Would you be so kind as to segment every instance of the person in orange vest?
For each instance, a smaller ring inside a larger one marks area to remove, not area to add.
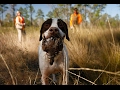
[[[24,40],[23,39],[25,40],[26,35],[25,28],[25,21],[24,17],[21,16],[21,12],[19,11],[16,12],[15,25],[18,32],[18,40],[20,43]]]
[[[70,29],[73,30],[73,34],[75,32],[75,28],[78,32],[79,28],[79,27],[82,21],[82,17],[80,13],[79,13],[77,8],[74,8],[74,12],[71,14],[70,19]]]

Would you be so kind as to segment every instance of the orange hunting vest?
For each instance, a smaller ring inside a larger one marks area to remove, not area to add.
[[[78,14],[73,13],[70,18],[70,26],[73,26],[74,24],[78,25],[82,22],[82,18],[81,14],[78,13]]]
[[[20,24],[21,23],[25,23],[25,21],[24,17],[20,16],[16,16],[14,20],[14,24],[16,24],[16,17],[20,18],[19,19]],[[23,25],[22,30],[25,30],[25,25]]]

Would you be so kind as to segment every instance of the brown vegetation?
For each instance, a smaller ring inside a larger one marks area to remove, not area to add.
[[[88,85],[86,84],[92,85],[96,84],[97,85],[119,85],[120,83],[120,76],[119,72],[120,68],[120,44],[119,46],[120,38],[120,29],[114,29],[107,27],[109,28],[104,29],[93,27],[95,28],[82,28],[78,30],[80,31],[73,34],[71,30],[69,28],[69,33],[70,41],[65,40],[66,46],[67,44],[69,54],[70,62],[70,68],[79,68],[79,70],[69,70],[70,75],[69,80],[70,78],[70,84],[75,85]],[[39,32],[39,28],[33,27],[26,27],[26,31],[27,35],[26,42],[25,42],[21,45],[20,46],[17,40],[17,31],[10,27],[8,28],[0,28],[0,37],[1,35],[0,42],[0,85],[41,85],[41,75],[39,71],[38,60],[38,55],[39,37],[40,33]]]

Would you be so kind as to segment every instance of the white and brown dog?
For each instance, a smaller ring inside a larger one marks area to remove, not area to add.
[[[41,76],[42,85],[49,85],[49,81],[48,78],[51,74],[53,75],[53,79],[55,79],[55,73],[56,73],[60,72],[62,76],[62,85],[67,85],[68,83],[69,78],[68,75],[67,71],[69,67],[69,61],[68,52],[66,46],[64,42],[64,40],[65,36],[68,41],[70,40],[68,34],[68,30],[67,25],[63,20],[55,18],[51,18],[53,19],[49,19],[44,22],[41,27],[40,33],[40,37],[39,39],[40,43],[39,48],[39,65],[42,77]]]

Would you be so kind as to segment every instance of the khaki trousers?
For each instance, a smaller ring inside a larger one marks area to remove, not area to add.
[[[25,30],[22,30],[17,28],[18,36],[18,40],[21,44],[22,41],[25,41],[26,37],[26,33]]]
[[[80,30],[80,25],[73,25],[73,30],[72,28],[73,32],[73,33],[81,31]]]

